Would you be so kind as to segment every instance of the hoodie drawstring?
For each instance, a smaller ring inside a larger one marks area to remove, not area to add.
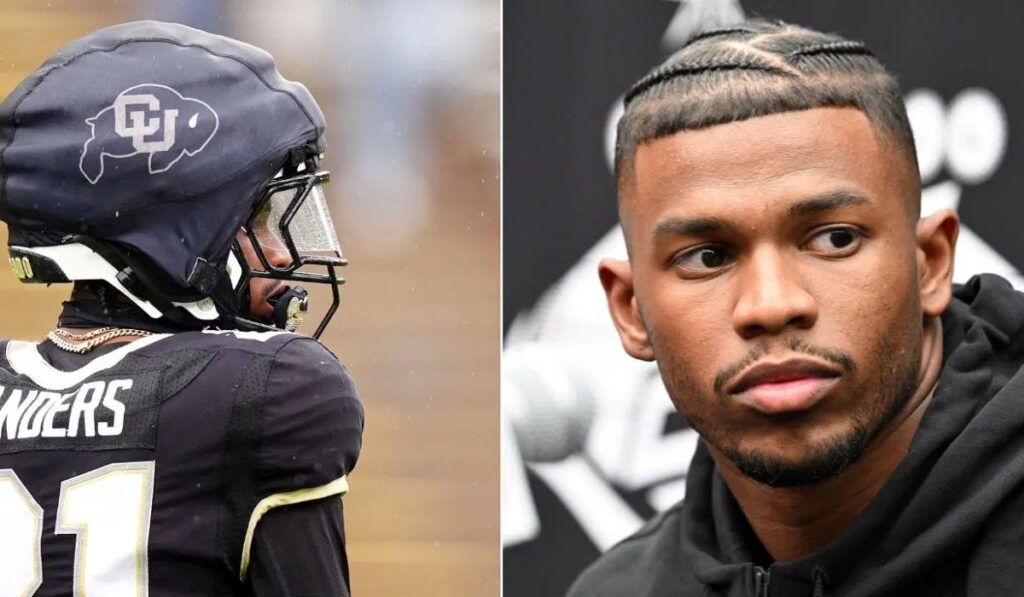
[[[813,597],[825,597],[824,588],[827,578],[824,569],[819,566],[815,566],[812,573],[812,576],[814,584],[814,590]]]

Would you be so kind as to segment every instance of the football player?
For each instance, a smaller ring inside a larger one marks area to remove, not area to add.
[[[323,114],[305,87],[281,77],[270,54],[245,43],[178,25],[138,21],[103,29],[68,44],[37,69],[0,105],[0,218],[8,224],[11,266],[23,283],[74,283],[55,328],[42,343],[0,340],[0,595],[157,596],[172,595],[348,595],[349,583],[341,499],[360,450],[364,414],[351,378],[335,357],[317,341],[338,305],[338,267],[344,264],[322,190],[330,175],[318,167],[325,146]],[[328,284],[334,300],[312,338],[293,333],[307,308],[308,293],[295,282]]]

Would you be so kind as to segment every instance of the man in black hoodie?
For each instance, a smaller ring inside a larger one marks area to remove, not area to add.
[[[862,44],[784,23],[757,20],[700,35],[630,89],[618,131],[616,163],[620,215],[630,260],[603,260],[599,272],[624,349],[635,358],[657,361],[671,400],[703,438],[689,470],[685,499],[603,556],[573,585],[571,596],[807,595],[1020,595],[1024,586],[1014,565],[1024,561],[1024,423],[1021,328],[1024,324],[1024,299],[998,277],[982,276],[954,292],[950,280],[959,220],[947,209],[920,219],[921,190],[911,130],[896,81]]]

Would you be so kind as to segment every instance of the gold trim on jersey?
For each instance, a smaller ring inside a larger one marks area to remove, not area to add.
[[[253,537],[257,525],[260,519],[271,509],[315,500],[335,495],[344,496],[349,490],[346,475],[334,481],[318,487],[301,489],[271,495],[264,498],[256,505],[250,517],[242,549],[240,568],[240,580],[244,582],[248,571]]]

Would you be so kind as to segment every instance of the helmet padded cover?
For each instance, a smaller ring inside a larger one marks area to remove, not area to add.
[[[102,29],[79,39],[57,52],[16,88],[0,106],[0,217],[12,227],[49,232],[45,234],[16,234],[17,239],[47,239],[59,234],[78,234],[127,245],[147,256],[167,282],[185,289],[197,258],[223,266],[233,238],[262,186],[281,168],[291,149],[305,144],[322,153],[325,124],[321,111],[305,87],[282,78],[271,55],[249,44],[176,24],[142,21]]]

